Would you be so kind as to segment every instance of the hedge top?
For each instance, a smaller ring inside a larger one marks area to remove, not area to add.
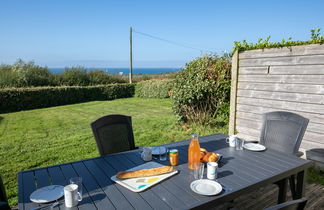
[[[232,52],[233,54],[237,49],[240,53],[242,51],[258,49],[273,48],[278,48],[295,46],[299,45],[318,44],[324,44],[324,36],[322,36],[320,32],[321,28],[311,29],[311,39],[307,41],[292,41],[292,39],[290,36],[287,40],[283,39],[279,42],[272,42],[268,40],[270,40],[270,36],[269,36],[263,41],[262,42],[263,38],[259,38],[257,43],[248,43],[245,39],[241,42],[237,41],[234,41],[234,45]]]

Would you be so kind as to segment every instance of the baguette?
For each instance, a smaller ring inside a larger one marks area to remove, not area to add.
[[[159,175],[171,172],[174,170],[174,167],[170,166],[165,166],[156,168],[148,169],[144,169],[133,171],[122,171],[117,173],[116,177],[120,179],[134,178],[141,177],[145,177],[150,176]]]

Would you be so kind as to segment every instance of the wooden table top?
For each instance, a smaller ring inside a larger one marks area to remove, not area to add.
[[[289,176],[305,170],[312,165],[310,161],[269,149],[263,152],[254,152],[246,150],[237,151],[235,148],[231,148],[225,143],[226,135],[222,134],[217,134],[198,138],[201,146],[211,152],[215,152],[224,155],[219,164],[218,176],[217,181],[226,187],[218,196],[204,196],[194,193],[190,188],[190,183],[194,180],[192,172],[187,166],[187,155],[189,140],[181,141],[164,145],[168,148],[174,148],[179,150],[179,164],[177,167],[179,173],[164,181],[142,192],[138,193],[133,192],[113,182],[110,178],[119,171],[123,171],[145,163],[140,157],[139,151],[135,150],[91,159],[20,172],[18,175],[18,183],[19,209],[28,209],[40,206],[32,202],[29,199],[30,194],[38,188],[53,184],[62,185],[67,185],[71,177],[81,176],[83,179],[83,199],[75,209],[182,209],[207,208],[218,205],[224,202],[232,200],[240,195],[257,189],[268,184],[273,183]],[[53,209],[65,209],[64,202]],[[169,165],[169,161],[165,161],[161,164]]]

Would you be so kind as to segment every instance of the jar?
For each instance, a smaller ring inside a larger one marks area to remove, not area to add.
[[[169,153],[169,157],[171,166],[175,166],[178,165],[178,150],[176,149],[171,149]]]

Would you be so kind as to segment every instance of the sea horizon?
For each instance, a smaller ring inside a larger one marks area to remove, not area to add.
[[[133,68],[133,74],[153,74],[168,73],[172,73],[177,72],[181,69],[179,68],[164,68],[154,67],[152,68],[146,67],[142,68]],[[129,68],[111,67],[91,67],[89,68],[85,68],[87,72],[88,71],[97,70],[101,70],[106,72],[110,74],[115,74],[122,75],[129,74]],[[64,72],[65,67],[48,67],[49,71],[54,74],[58,74]]]

